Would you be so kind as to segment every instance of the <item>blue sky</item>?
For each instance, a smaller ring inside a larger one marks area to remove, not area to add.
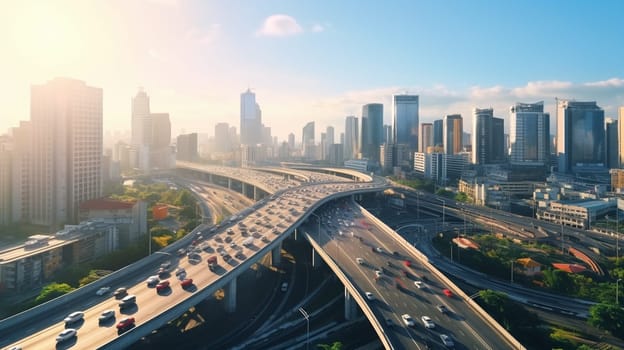
[[[306,121],[317,120],[317,134],[329,124],[342,132],[346,115],[360,116],[362,103],[384,102],[385,122],[391,123],[391,94],[405,91],[421,95],[421,121],[430,121],[451,113],[462,113],[466,130],[471,130],[471,107],[493,107],[497,116],[508,118],[508,107],[515,101],[532,102],[543,100],[552,112],[554,97],[597,100],[608,116],[615,116],[616,107],[624,104],[624,28],[621,24],[624,2],[615,1],[593,2],[582,1],[264,1],[102,0],[57,2],[54,8],[35,1],[4,4],[0,13],[0,38],[6,45],[0,90],[7,98],[0,112],[0,131],[29,118],[29,87],[57,76],[69,76],[104,89],[105,128],[113,130],[130,129],[130,99],[142,85],[151,97],[153,111],[170,112],[173,133],[198,131],[213,134],[214,123],[225,121],[238,127],[239,94],[249,86],[256,92],[265,122],[281,140],[291,131],[299,138]]]

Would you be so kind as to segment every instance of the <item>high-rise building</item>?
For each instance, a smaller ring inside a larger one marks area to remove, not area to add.
[[[618,151],[619,151],[618,128],[618,121],[614,119],[608,118],[606,120],[606,137],[607,167],[610,169],[619,168],[619,156]]]
[[[305,159],[316,159],[315,134],[315,122],[311,121],[313,122],[309,122],[304,126],[302,134],[302,152]]]
[[[169,115],[168,113],[151,113],[152,125],[152,131],[151,144],[149,145],[150,155],[150,168],[158,168],[163,169],[170,168],[171,166],[173,154],[171,146],[171,125]]]
[[[380,159],[380,150],[379,146],[382,144],[383,132],[383,104],[375,103],[364,105],[362,109],[362,119],[360,135],[360,150],[361,158],[368,158],[372,164],[378,164]]]
[[[149,97],[143,89],[144,88],[139,88],[137,95],[131,100],[131,129],[132,127],[131,145],[135,146],[147,145],[151,144],[152,128],[151,122],[150,101]]]
[[[290,150],[294,150],[295,148],[295,134],[291,132],[288,136],[288,146]]]
[[[563,100],[558,100],[557,111],[557,153],[560,173],[577,173],[594,172],[605,169],[606,156],[605,143],[604,112],[594,101],[586,102]]]
[[[358,149],[359,149],[358,142],[359,133],[358,126],[358,119],[354,116],[347,116],[345,120],[345,124],[344,157],[345,160],[355,159],[357,157]]]
[[[385,124],[383,125],[382,144],[390,144],[393,142],[394,136],[393,138],[392,126],[390,125]]]
[[[335,144],[335,131],[333,126],[328,126],[325,133],[326,137],[325,143],[324,150],[325,157],[322,159],[326,160],[329,160],[330,150],[331,145]]]
[[[443,147],[444,141],[444,132],[443,119],[438,119],[440,120],[435,120],[433,124],[433,146],[439,147]]]
[[[240,143],[246,145],[255,145],[262,142],[262,130],[261,111],[259,106],[256,102],[256,95],[248,89],[247,91],[241,94],[240,103]]]
[[[618,110],[618,137],[619,149],[618,147],[619,153],[619,165],[620,167],[624,167],[624,106],[620,106]]]
[[[544,165],[548,165],[550,158],[550,117],[549,113],[544,113],[544,107],[543,100],[539,102],[530,104],[526,103],[516,103],[510,109],[511,114],[510,119],[510,163],[514,165],[531,165],[535,166]]]
[[[475,108],[473,111],[473,129],[471,146],[472,148],[472,163],[477,164],[487,164],[498,163],[504,161],[504,120],[493,116],[493,108],[483,109]]]
[[[31,112],[32,134],[31,144],[32,158],[32,167],[29,206],[30,223],[56,227],[69,222],[77,222],[79,211],[79,203],[101,196],[102,173],[103,131],[102,89],[87,86],[83,81],[63,78],[57,78],[42,85],[32,85],[31,90]]]
[[[455,114],[451,115],[446,115],[443,119],[443,145],[445,154],[457,154],[462,152],[463,123],[463,120],[460,114]]]
[[[326,160],[328,155],[327,150],[328,152],[327,138],[326,133],[322,132],[320,136],[320,152],[321,150],[320,159],[322,160]]]
[[[0,227],[12,223],[12,193],[11,189],[12,185],[12,168],[11,164],[12,158],[12,150],[13,142],[9,139],[8,135],[0,135]]]
[[[419,95],[406,95],[393,95],[393,127],[394,139],[393,143],[398,144],[408,144],[410,152],[414,152],[418,149],[419,109]]]
[[[230,128],[228,123],[221,122],[215,125],[215,134],[214,141],[215,145],[214,150],[217,152],[230,152],[232,149],[233,140],[231,138]]]
[[[420,126],[419,141],[419,145],[418,152],[427,153],[427,148],[434,145],[433,134],[433,123],[421,123]]]
[[[178,160],[189,161],[194,162],[198,160],[198,137],[197,133],[192,133],[190,134],[185,134],[177,136],[177,152],[176,159]]]

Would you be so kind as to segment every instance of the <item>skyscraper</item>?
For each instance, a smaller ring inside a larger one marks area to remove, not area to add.
[[[444,134],[443,119],[438,119],[440,120],[435,120],[433,124],[433,145],[437,147],[439,146],[442,147],[444,143]]]
[[[379,153],[383,137],[383,104],[375,103],[364,105],[362,109],[362,117],[360,143],[360,151],[362,158],[367,158],[374,164],[379,163],[380,157]]]
[[[473,111],[473,127],[471,147],[472,147],[472,163],[477,164],[488,164],[501,162],[505,159],[504,154],[504,120],[500,118],[494,118],[492,108],[484,109],[475,108]]]
[[[177,148],[177,152],[176,159],[178,160],[189,161],[193,162],[198,160],[198,142],[197,133],[190,133],[192,134],[179,135],[176,142]]]
[[[557,113],[557,154],[559,162],[559,172],[566,173],[593,172],[605,169],[606,155],[605,142],[604,112],[594,101],[588,102],[583,102],[564,100],[558,100]]]
[[[462,150],[463,124],[463,120],[460,114],[454,114],[452,115],[446,115],[443,119],[443,145],[445,154],[459,154]]]
[[[149,145],[151,141],[152,130],[150,112],[150,101],[149,97],[143,89],[144,88],[139,88],[137,95],[131,100],[131,132],[132,134],[131,145],[136,146]]]
[[[255,145],[262,142],[262,132],[261,128],[262,124],[261,117],[261,111],[259,106],[256,102],[255,94],[248,89],[247,91],[241,94],[240,105],[240,142],[244,145]]]
[[[231,138],[231,133],[229,132],[230,128],[228,123],[221,122],[215,125],[215,138],[214,136],[215,148],[214,146],[216,152],[230,152],[232,149],[233,140]]]
[[[394,139],[392,128],[392,126],[390,125],[384,124],[383,127],[382,140],[382,144],[392,144]]]
[[[610,169],[615,168],[619,168],[619,157],[618,150],[619,152],[618,127],[618,121],[607,117],[606,122],[606,147],[607,167]]]
[[[168,113],[151,113],[152,134],[151,139],[151,144],[149,145],[150,157],[150,168],[156,168],[165,169],[170,167],[172,159],[171,138],[171,125],[169,115]]]
[[[347,116],[345,120],[345,126],[344,157],[345,160],[355,159],[359,148],[358,145],[358,137],[359,133],[358,126],[358,119],[354,116]]]
[[[325,160],[329,160],[330,151],[331,145],[335,144],[335,131],[333,126],[327,126],[325,134],[326,134],[326,136],[324,152],[325,157],[324,158]]]
[[[406,95],[393,95],[393,127],[394,139],[393,143],[398,144],[408,144],[410,152],[415,152],[418,147],[419,109],[419,95]]]
[[[315,143],[315,122],[311,121],[313,122],[309,122],[304,126],[302,134],[302,143],[303,157],[306,159],[315,159],[315,150],[316,152]]]
[[[618,137],[619,149],[618,147],[619,153],[619,165],[620,167],[624,167],[624,106],[620,106],[618,110]]]
[[[510,163],[516,165],[547,165],[550,160],[550,117],[549,113],[544,113],[544,106],[543,101],[531,104],[523,103],[517,103],[510,108],[510,135],[509,133],[511,151],[510,156]]]
[[[102,89],[87,86],[81,81],[63,78],[58,78],[41,85],[31,86],[32,158],[32,173],[29,203],[29,213],[31,223],[50,226],[56,228],[65,223],[77,222],[80,202],[99,197],[101,193],[102,174],[103,134]]]
[[[433,137],[433,123],[421,123],[420,127],[419,140],[419,144],[418,152],[427,153],[427,147],[434,146]]]

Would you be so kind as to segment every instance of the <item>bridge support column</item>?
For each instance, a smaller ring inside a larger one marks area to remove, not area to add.
[[[258,195],[258,190],[256,186],[253,186],[253,197],[254,201],[258,201],[259,200]]]
[[[282,244],[281,243],[271,251],[272,255],[271,256],[272,265],[275,266],[279,265],[281,262],[281,248]]]
[[[228,189],[230,189],[231,191],[232,187],[232,179],[230,178],[227,179],[228,183]]]
[[[349,292],[345,286],[344,292],[345,300],[344,312],[344,316],[346,320],[352,320],[356,318],[357,316],[357,312],[358,308],[357,304],[352,298]]]
[[[237,280],[238,279],[234,278],[228,284],[226,288],[225,301],[225,308],[226,312],[231,313],[235,312],[236,310],[237,287]]]
[[[320,256],[313,247],[312,249],[312,265],[314,268],[318,268],[322,266],[323,262],[322,258]]]

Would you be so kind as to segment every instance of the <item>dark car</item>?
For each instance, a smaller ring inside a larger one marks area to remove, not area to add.
[[[182,288],[186,288],[185,289],[193,285],[193,280],[189,278],[187,278],[180,282],[180,286],[181,284]]]
[[[156,286],[156,291],[159,292],[168,289],[170,285],[170,282],[167,280],[166,280],[159,282]]]

